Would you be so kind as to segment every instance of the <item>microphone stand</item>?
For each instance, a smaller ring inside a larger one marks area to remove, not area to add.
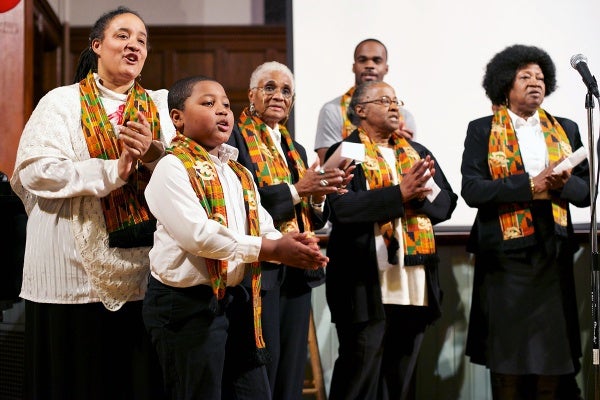
[[[591,272],[591,298],[592,320],[592,356],[594,376],[594,400],[600,400],[600,350],[598,302],[600,293],[600,269],[598,253],[597,221],[596,217],[595,196],[596,191],[595,174],[596,169],[595,162],[593,119],[594,97],[589,89],[586,98],[585,107],[587,111],[589,148],[589,173],[590,195],[590,208],[591,212],[590,229]]]

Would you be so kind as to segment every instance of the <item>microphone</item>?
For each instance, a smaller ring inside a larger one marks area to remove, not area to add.
[[[596,98],[600,98],[600,94],[597,83],[596,78],[591,74],[587,64],[587,59],[584,55],[580,54],[576,54],[571,57],[570,62],[571,66],[578,71],[581,76],[584,83],[588,89]]]

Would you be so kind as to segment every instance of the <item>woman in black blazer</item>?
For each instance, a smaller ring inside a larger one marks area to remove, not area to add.
[[[427,325],[439,317],[441,294],[437,271],[438,259],[435,249],[433,225],[449,219],[456,205],[457,198],[431,153],[421,145],[401,137],[396,131],[401,121],[398,101],[392,87],[383,82],[366,82],[357,87],[350,102],[349,115],[358,128],[343,141],[365,144],[366,159],[356,167],[345,194],[335,193],[328,195],[332,227],[326,253],[330,259],[327,267],[326,282],[327,299],[340,344],[331,382],[330,399],[405,399],[414,396],[412,377],[424,332]],[[337,149],[339,143],[328,150],[327,159]]]
[[[496,54],[488,64],[483,83],[487,95],[494,105],[494,115],[469,122],[462,161],[462,196],[468,205],[479,210],[470,235],[468,250],[475,254],[475,271],[472,306],[468,333],[467,352],[472,362],[485,365],[490,370],[493,399],[577,399],[573,376],[579,371],[581,351],[573,272],[573,254],[576,249],[569,211],[569,203],[582,208],[590,204],[587,161],[563,172],[554,171],[555,165],[582,146],[577,124],[567,119],[554,117],[541,108],[544,98],[555,90],[556,84],[554,63],[546,52],[534,46],[513,45]]]

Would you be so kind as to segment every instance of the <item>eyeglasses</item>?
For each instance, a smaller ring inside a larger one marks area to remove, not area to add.
[[[290,88],[286,87],[281,88],[273,85],[266,85],[262,87],[256,87],[252,89],[257,89],[262,91],[264,95],[269,96],[273,96],[276,92],[280,92],[282,96],[286,99],[291,99],[294,95],[294,94]]]
[[[400,107],[404,105],[404,101],[397,99],[390,99],[390,98],[386,96],[382,96],[381,98],[371,100],[358,103],[359,104],[364,104],[373,103],[387,107],[390,107],[393,102],[396,106]]]

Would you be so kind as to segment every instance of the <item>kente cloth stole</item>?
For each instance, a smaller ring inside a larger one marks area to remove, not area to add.
[[[300,179],[305,174],[306,166],[294,145],[290,134],[283,125],[279,125],[279,131],[289,150],[288,155],[293,161],[292,165],[288,166],[276,146],[264,122],[257,117],[251,115],[246,107],[240,116],[239,125],[241,133],[247,145],[250,157],[256,168],[255,173],[260,187],[283,183],[292,184],[292,176],[289,167],[295,168]],[[301,215],[304,231],[309,233],[313,228],[312,221],[310,217],[310,207],[307,197],[301,197]],[[278,223],[277,229],[283,233],[299,230],[298,221],[294,218],[290,220]]]
[[[518,140],[506,107],[502,106],[493,115],[489,140],[488,163],[492,179],[502,179],[512,175],[524,174],[525,170],[520,151]],[[517,202],[499,205],[499,218],[504,241],[508,240],[528,237],[534,234],[534,226],[529,202]],[[538,111],[550,162],[558,161],[563,156],[567,157],[573,152],[565,132],[558,122],[552,123],[543,109],[539,108]],[[566,235],[567,217],[567,202],[552,194],[551,196],[553,216],[557,233]]]
[[[405,214],[402,220],[402,227],[404,243],[404,255],[418,255],[435,254],[436,250],[433,227],[428,216],[419,212],[411,207],[409,203],[404,203]],[[361,165],[371,189],[391,186],[393,182],[393,176],[384,158],[379,151],[377,145],[373,142],[362,128],[358,128],[360,140],[365,146],[365,161]],[[399,182],[401,182],[403,174],[407,172],[421,157],[400,134],[393,133],[390,138],[396,158],[396,166]],[[386,246],[393,236],[394,228],[392,221],[379,222]]]
[[[355,86],[351,87],[341,98],[341,104],[340,102],[343,123],[342,128],[342,139],[344,139],[353,132],[356,128],[347,116],[347,111],[353,94],[355,90]]]
[[[92,71],[79,83],[82,127],[91,158],[112,159],[118,159],[121,153],[121,147],[113,127],[102,104],[98,89]],[[114,232],[136,224],[154,219],[149,211],[144,195],[144,191],[149,180],[151,172],[139,162],[135,171],[126,184],[100,199],[108,232]],[[156,106],[146,91],[136,82],[128,94],[123,115],[123,121],[119,121],[119,125],[128,120],[137,120],[138,111],[144,114],[150,123],[154,141],[160,139],[160,127],[159,114]]]
[[[214,220],[228,227],[225,197],[217,172],[208,152],[201,146],[191,139],[177,132],[167,152],[178,157],[186,169],[191,184],[202,206],[209,218]],[[260,231],[257,198],[252,177],[244,167],[236,161],[229,159],[228,164],[238,177],[242,186],[249,234],[253,236],[260,236]],[[260,262],[252,262],[251,266],[252,278],[252,294],[255,340],[257,348],[264,348],[265,344],[262,333],[261,310],[262,310],[260,293],[261,287],[261,269]],[[217,299],[222,299],[225,294],[227,283],[227,277],[228,261],[205,258],[206,263],[213,291]]]

